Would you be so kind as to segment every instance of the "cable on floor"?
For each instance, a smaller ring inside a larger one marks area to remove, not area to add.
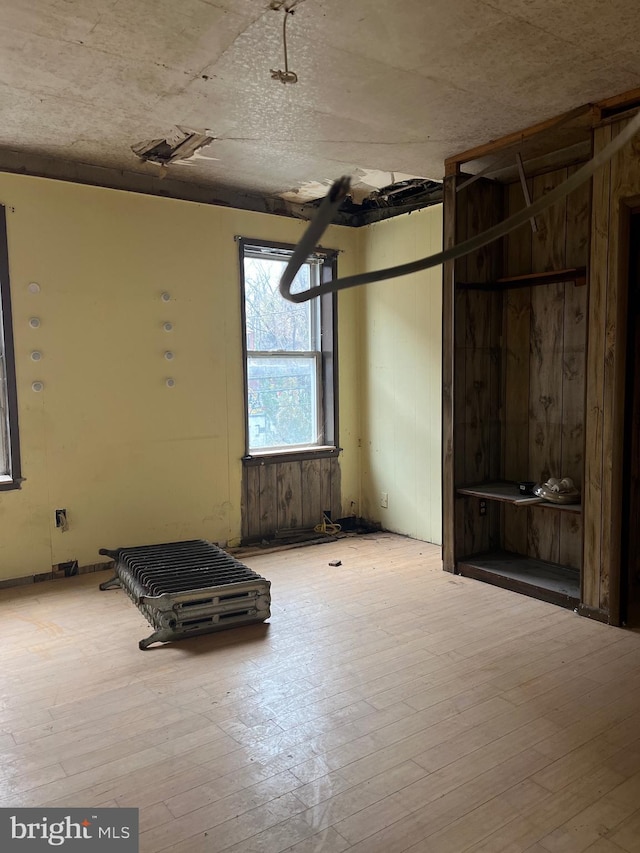
[[[330,518],[325,514],[323,514],[323,519],[321,523],[315,526],[314,532],[331,535],[335,535],[341,531],[341,525],[337,523],[332,522]]]

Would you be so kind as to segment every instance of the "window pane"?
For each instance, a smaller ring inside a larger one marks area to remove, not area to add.
[[[318,443],[317,388],[316,358],[300,357],[251,357],[247,358],[249,443],[251,450],[299,445],[312,445]]]
[[[0,303],[0,475],[10,475],[9,454],[8,408],[7,403],[7,387],[5,371],[4,345],[2,308]]]
[[[2,374],[2,364],[0,361],[0,475],[10,475],[9,464],[9,457],[8,450],[9,446],[8,437],[8,419],[5,402],[6,398],[6,383]]]
[[[10,402],[13,406],[16,391],[12,339],[11,331],[9,327],[11,315],[10,304],[11,299],[7,251],[6,226],[6,210],[4,205],[0,205],[0,476],[2,480],[2,489],[20,487],[20,467],[17,422],[17,412],[9,410]]]
[[[318,312],[317,301],[295,304],[285,300],[279,295],[278,284],[286,266],[286,261],[249,257],[245,257],[244,264],[245,284],[246,344],[248,351],[312,351],[317,349],[316,331],[318,324],[312,321],[312,312]],[[310,264],[303,264],[295,280],[295,290],[308,289],[316,272]]]

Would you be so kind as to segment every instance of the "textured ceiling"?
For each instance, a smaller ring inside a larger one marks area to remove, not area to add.
[[[445,157],[580,105],[640,86],[640,16],[633,0],[299,0],[288,22],[289,67],[299,75],[297,84],[285,85],[271,78],[271,69],[283,69],[282,25],[284,13],[270,10],[268,0],[4,0],[0,33],[0,167],[157,191],[160,166],[140,161],[130,146],[171,135],[177,125],[210,133],[217,138],[187,162],[168,166],[163,192],[265,209],[277,209],[280,198],[304,202],[341,174],[349,174],[366,187],[383,186],[408,175],[440,180]]]

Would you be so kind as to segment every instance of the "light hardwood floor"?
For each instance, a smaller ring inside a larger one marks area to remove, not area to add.
[[[139,652],[137,642],[150,633],[142,616],[121,591],[99,592],[103,573],[0,591],[0,806],[139,806],[142,851],[176,853],[341,853],[464,853],[614,853],[640,851],[640,636],[589,621],[563,609],[441,571],[438,547],[383,533],[243,559],[272,582],[272,624],[233,630]]]

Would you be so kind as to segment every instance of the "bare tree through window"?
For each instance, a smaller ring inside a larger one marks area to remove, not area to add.
[[[315,447],[325,443],[325,429],[323,381],[322,315],[320,300],[313,300],[300,304],[289,303],[280,296],[278,285],[291,253],[283,249],[246,245],[242,254],[244,295],[248,452]],[[301,268],[293,285],[296,290],[306,290],[319,284],[324,258],[312,257]]]

